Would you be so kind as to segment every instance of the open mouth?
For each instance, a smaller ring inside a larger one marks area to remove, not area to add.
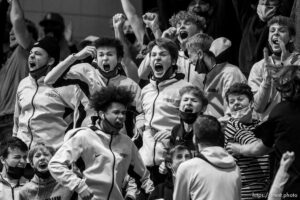
[[[104,64],[103,67],[104,70],[106,71],[110,71],[110,65],[108,64]]]
[[[29,67],[31,68],[33,68],[37,65],[33,62],[29,62]]]
[[[164,71],[163,70],[163,65],[159,63],[155,64],[155,65],[154,69],[155,67],[155,71],[160,72]]]
[[[44,163],[40,163],[39,166],[39,168],[43,170],[48,168],[48,164],[43,162]]]
[[[180,38],[184,40],[185,39],[188,37],[188,33],[185,31],[181,31],[179,34]]]
[[[276,45],[279,45],[279,41],[278,38],[272,38],[272,43]]]
[[[184,109],[184,112],[188,113],[192,113],[193,111],[194,110],[190,107],[188,107]]]

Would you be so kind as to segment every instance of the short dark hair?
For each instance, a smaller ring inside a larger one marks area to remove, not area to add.
[[[193,129],[195,138],[196,139],[196,143],[204,144],[210,146],[217,146],[224,147],[224,134],[222,131],[221,126],[219,122],[215,117],[208,115],[200,115],[198,117],[193,125]]]
[[[33,157],[36,152],[43,149],[47,149],[50,152],[52,156],[55,154],[55,149],[53,147],[49,146],[42,142],[37,143],[33,148],[31,148],[28,154],[28,159],[30,163],[33,163]]]
[[[181,97],[185,94],[187,93],[191,93],[199,99],[202,103],[202,107],[206,107],[208,104],[208,100],[204,94],[199,87],[191,85],[189,86],[184,87],[179,90],[179,93]]]
[[[156,44],[157,46],[165,49],[170,53],[171,57],[171,59],[177,61],[178,57],[178,48],[176,44],[176,43],[171,40],[167,38],[160,38],[150,42],[148,45],[147,50],[148,48],[148,52],[152,52],[151,51]]]
[[[226,90],[225,97],[228,104],[228,96],[234,94],[242,95],[240,94],[242,94],[247,96],[250,102],[251,101],[253,100],[253,93],[250,86],[248,84],[244,83],[234,83],[232,86],[231,85],[227,91]]]
[[[282,26],[287,26],[289,31],[289,33],[291,36],[295,36],[296,32],[295,28],[295,24],[293,20],[290,18],[285,16],[277,15],[279,16],[275,16],[271,18],[268,22],[268,27],[269,27],[274,24],[277,23]]]
[[[206,28],[206,22],[205,18],[198,15],[192,12],[188,11],[181,11],[174,15],[169,19],[170,24],[172,27],[176,27],[180,20],[190,21],[196,24],[197,28],[201,30],[205,30]]]
[[[104,38],[100,38],[95,41],[95,45],[96,49],[97,49],[101,47],[112,47],[116,49],[118,59],[119,58],[123,58],[124,54],[124,51],[122,43],[118,39],[114,38],[102,37]]]
[[[0,156],[4,157],[2,158],[7,158],[7,157],[9,153],[9,149],[14,150],[14,149],[18,149],[24,152],[27,152],[28,150],[28,148],[26,144],[20,139],[16,137],[11,137],[6,140],[4,140],[1,144]]]
[[[123,86],[115,87],[117,86],[107,86],[96,92],[92,95],[90,102],[91,107],[96,111],[103,111],[105,112],[109,106],[113,103],[118,103],[122,104],[127,107],[133,102],[134,98],[133,94],[125,87]]]
[[[174,154],[175,154],[175,152],[186,150],[188,151],[191,157],[192,157],[192,154],[190,150],[187,146],[183,145],[177,145],[168,150],[167,155],[165,159],[166,162],[172,163]]]

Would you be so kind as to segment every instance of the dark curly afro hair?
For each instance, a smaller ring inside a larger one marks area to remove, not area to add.
[[[119,87],[111,86],[107,86],[109,87],[104,87],[100,90],[94,93],[91,98],[90,101],[90,106],[96,111],[103,111],[105,112],[109,106],[113,103],[118,103],[122,104],[126,107],[127,107],[133,103],[134,97],[132,93],[125,87],[121,86]]]

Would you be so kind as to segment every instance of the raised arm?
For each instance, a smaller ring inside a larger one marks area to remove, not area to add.
[[[123,26],[125,21],[125,17],[123,14],[119,13],[113,16],[113,25],[115,34],[115,38],[119,39],[121,42],[124,48],[124,56],[122,60],[122,66],[127,76],[133,80],[138,83],[139,81],[138,72],[138,68],[131,58],[131,56],[127,40],[126,39],[123,30]]]
[[[152,13],[148,12],[143,15],[143,20],[146,25],[147,28],[148,26],[151,30],[155,38],[156,39],[161,38],[162,34],[162,31],[160,30],[159,23],[158,14],[156,13]]]
[[[121,0],[122,7],[125,14],[129,22],[132,27],[135,34],[140,45],[143,45],[143,39],[145,31],[144,28],[142,18],[137,14],[136,10],[130,1],[131,0]]]
[[[11,3],[10,20],[11,18],[12,27],[17,41],[19,45],[21,45],[24,49],[28,49],[32,43],[33,41],[32,35],[29,32],[26,26],[24,15],[24,13],[19,2],[19,0],[12,0]]]
[[[87,46],[79,52],[78,53],[69,55],[66,59],[61,62],[50,71],[45,78],[44,81],[47,85],[51,85],[55,84],[58,79],[62,77],[62,76],[69,68],[69,67],[73,65],[76,61],[81,60],[89,56],[96,57],[96,51],[95,47],[91,46]]]

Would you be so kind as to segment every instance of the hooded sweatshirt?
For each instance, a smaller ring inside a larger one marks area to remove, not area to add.
[[[176,174],[176,178],[175,182],[173,198],[175,200],[196,200],[214,200],[218,199],[227,200],[240,200],[241,179],[240,172],[238,167],[235,162],[234,158],[226,152],[222,147],[214,146],[205,148],[201,151],[202,155],[209,161],[206,161],[201,158],[194,158],[183,163],[179,167]]]
[[[27,183],[21,188],[19,199],[22,200],[36,200],[34,199],[43,200],[57,200],[55,199],[64,200],[71,200],[71,199],[73,192],[59,184],[50,176],[49,178],[44,180],[39,178],[36,174],[31,181]]]

